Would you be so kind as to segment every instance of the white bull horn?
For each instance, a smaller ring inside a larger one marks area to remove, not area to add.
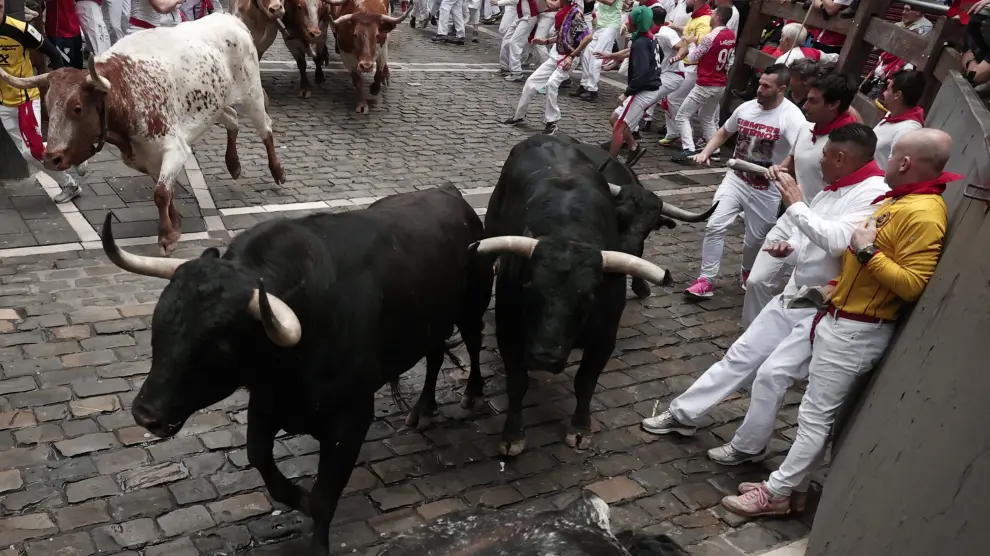
[[[410,3],[405,11],[398,17],[394,17],[387,15],[381,15],[381,21],[385,23],[390,23],[396,25],[400,23],[411,13],[412,9],[412,3]]]
[[[660,286],[668,286],[674,283],[669,273],[658,266],[643,259],[626,253],[614,251],[602,251],[603,268],[606,272],[621,273],[646,280]]]
[[[539,241],[531,237],[519,236],[496,236],[498,237],[487,238],[477,243],[477,252],[482,254],[493,253],[512,253],[520,255],[530,259]]]
[[[142,256],[130,253],[118,247],[112,234],[111,221],[113,216],[112,212],[108,212],[105,219],[102,230],[102,243],[103,249],[110,261],[123,270],[141,275],[169,279],[178,267],[185,263],[187,259]]]
[[[87,60],[87,64],[89,73],[88,81],[94,85],[99,90],[105,93],[110,93],[111,85],[108,80],[97,73],[95,61],[93,54],[90,53]]]
[[[622,190],[621,186],[614,184],[610,183],[608,185],[611,193],[614,197],[620,194]]]
[[[292,309],[277,297],[266,293],[263,280],[259,279],[258,288],[254,290],[252,298],[249,304],[249,310],[253,317],[261,322],[267,335],[272,342],[281,347],[290,347],[296,345],[300,340],[302,331],[300,322]]]
[[[12,76],[0,67],[0,82],[16,89],[27,90],[36,88],[47,85],[51,74],[47,73],[25,78]]]
[[[349,22],[353,17],[354,14],[350,13],[352,14],[347,14],[343,15],[336,19],[331,21],[331,25],[335,28],[342,24]]]

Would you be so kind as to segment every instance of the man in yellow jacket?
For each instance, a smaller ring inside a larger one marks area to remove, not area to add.
[[[886,172],[886,180],[891,190],[874,202],[877,208],[872,217],[854,231],[839,277],[829,284],[830,305],[819,313],[811,332],[813,351],[809,369],[809,385],[800,405],[796,438],[780,468],[763,483],[743,483],[739,486],[740,496],[726,496],[721,502],[726,509],[743,516],[780,515],[790,512],[790,494],[804,481],[823,452],[837,411],[848,395],[857,378],[871,370],[887,348],[898,320],[907,305],[918,300],[936,269],[947,224],[946,206],[941,195],[946,184],[964,177],[943,171],[951,152],[951,137],[941,130],[921,129],[906,133],[895,145]]]

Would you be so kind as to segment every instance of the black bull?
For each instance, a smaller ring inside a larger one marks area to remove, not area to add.
[[[650,535],[631,533],[621,533],[617,536],[611,532],[609,508],[601,498],[587,491],[564,509],[540,513],[532,509],[480,510],[464,511],[442,517],[433,522],[403,534],[389,543],[379,556],[543,556],[688,556],[674,541],[665,535]]]
[[[672,229],[676,226],[675,220],[688,223],[702,222],[708,219],[717,206],[715,202],[707,211],[700,213],[692,213],[665,202],[655,194],[645,188],[632,168],[639,159],[638,155],[628,164],[623,163],[598,146],[580,142],[564,134],[558,132],[555,136],[579,150],[596,166],[613,188],[619,224],[619,230],[623,252],[642,257],[646,240],[652,232],[663,227]],[[633,277],[631,285],[634,292],[640,299],[650,296],[650,287],[643,278]]]
[[[510,152],[489,202],[486,217],[486,239],[477,246],[478,253],[500,256],[496,284],[496,335],[506,374],[509,408],[503,432],[502,453],[513,457],[525,449],[521,406],[528,386],[527,368],[561,373],[572,348],[583,347],[583,358],[574,380],[576,406],[565,440],[569,446],[584,449],[591,446],[590,402],[597,381],[614,348],[619,321],[625,305],[625,274],[668,286],[672,280],[663,269],[627,252],[620,231],[619,214],[611,187],[594,162],[573,144],[572,140],[537,134],[517,144]]]
[[[469,383],[465,400],[482,397],[479,362],[484,314],[490,300],[493,277],[491,262],[472,255],[468,246],[484,238],[481,220],[453,186],[387,197],[360,211],[277,220],[260,224],[235,237],[223,257],[215,247],[188,261],[137,256],[119,249],[112,238],[109,213],[103,228],[103,246],[110,259],[124,270],[169,279],[153,314],[151,371],[132,405],[135,421],[159,437],[174,436],[192,413],[222,400],[242,386],[249,390],[247,452],[249,462],[259,471],[273,499],[314,518],[313,554],[329,554],[328,531],[341,493],[348,480],[373,417],[375,392],[426,357],[427,381],[413,414],[426,421],[435,408],[434,386],[455,324],[469,352],[474,382]],[[273,457],[274,438],[281,429],[291,434],[308,433],[320,441],[319,471],[311,493],[291,483],[276,466]]]

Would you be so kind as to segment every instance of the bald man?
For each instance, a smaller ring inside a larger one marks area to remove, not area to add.
[[[790,498],[796,487],[803,483],[823,452],[836,413],[849,394],[856,380],[869,371],[884,353],[894,332],[896,322],[907,305],[918,300],[934,272],[940,254],[947,221],[946,206],[941,195],[947,184],[964,176],[943,171],[951,153],[952,143],[949,135],[940,130],[922,129],[906,133],[894,147],[885,175],[891,190],[876,198],[874,214],[854,230],[839,276],[830,283],[828,308],[819,312],[811,329],[812,356],[809,368],[809,384],[799,408],[797,436],[783,463],[763,483],[742,483],[739,487],[740,495],[724,497],[722,506],[741,516],[783,515],[790,512]]]

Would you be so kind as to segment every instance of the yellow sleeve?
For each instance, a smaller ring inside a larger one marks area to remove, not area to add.
[[[899,297],[908,302],[917,301],[935,270],[941,251],[945,229],[945,221],[927,215],[919,210],[912,215],[911,221],[896,230],[892,242],[898,246],[892,256],[878,251],[867,264],[867,268],[876,279],[885,287],[891,290]]]

